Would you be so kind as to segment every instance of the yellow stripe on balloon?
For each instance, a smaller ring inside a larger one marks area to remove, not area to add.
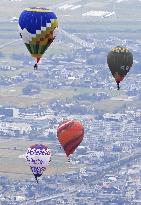
[[[54,21],[54,22],[51,23],[51,28],[52,26],[55,30],[56,27],[58,27],[58,22],[56,18]]]
[[[35,8],[31,9],[33,8],[28,8],[24,10],[26,11],[39,12],[53,12],[49,9],[43,9],[37,8],[33,9]]]
[[[31,53],[32,57],[37,58],[41,58],[43,54],[32,54]]]

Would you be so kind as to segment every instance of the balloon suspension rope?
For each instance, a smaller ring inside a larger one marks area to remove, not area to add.
[[[70,157],[68,157],[68,162],[70,162]]]
[[[36,62],[34,66],[34,70],[37,70],[38,66],[38,62],[40,61],[40,58],[36,58]]]
[[[117,90],[120,90],[119,82],[117,82]]]
[[[35,177],[37,184],[38,182],[37,176],[36,175]]]
[[[37,62],[36,64],[35,62],[34,69],[35,70],[37,70],[38,66]]]

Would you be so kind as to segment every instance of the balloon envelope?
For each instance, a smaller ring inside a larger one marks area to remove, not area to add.
[[[57,131],[57,135],[58,139],[66,154],[68,157],[71,153],[72,154],[82,141],[84,136],[84,128],[80,121],[74,120],[68,120],[66,121],[65,121],[61,124],[58,127]]]
[[[107,57],[107,62],[110,70],[118,85],[119,85],[119,84],[124,78],[129,71],[132,66],[133,62],[133,56],[131,52],[126,48],[121,46],[118,46],[114,48],[113,47],[112,51],[110,51]]]
[[[50,10],[45,8],[31,7],[33,8],[28,8],[24,10],[21,14],[19,18],[19,27],[20,35],[27,48],[31,54],[31,55],[37,59],[37,64],[44,53],[48,48],[55,38],[55,32],[54,34],[55,29],[58,25],[58,23],[56,15]]]
[[[36,144],[31,146],[27,149],[26,155],[25,153],[26,160],[32,171],[32,172],[36,178],[42,175],[43,171],[46,169],[51,159],[51,152],[48,148],[47,146],[40,144]]]

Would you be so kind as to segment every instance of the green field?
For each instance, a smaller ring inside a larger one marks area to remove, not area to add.
[[[76,95],[83,94],[87,93],[85,94],[91,93],[89,94],[100,92],[106,92],[110,97],[114,97],[125,93],[123,92],[125,91],[117,92],[118,91],[113,89],[112,91],[107,89],[103,90],[104,89],[100,89],[80,88],[71,88],[51,89],[43,89],[42,87],[40,94],[37,94],[33,96],[28,96],[22,95],[22,90],[28,82],[25,82],[18,85],[2,88],[0,90],[0,97],[1,101],[0,103],[1,105],[19,107],[30,107],[30,106],[39,104],[46,107],[46,106],[50,100],[57,99],[67,100],[66,99],[67,97],[72,98]],[[103,104],[104,106],[105,102],[106,101],[102,101],[99,103],[94,103],[96,107],[97,107]],[[109,102],[111,102],[109,99],[106,104]],[[104,107],[107,108],[107,106]]]

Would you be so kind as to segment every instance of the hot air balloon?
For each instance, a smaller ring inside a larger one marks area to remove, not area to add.
[[[19,18],[19,29],[20,35],[23,41],[31,55],[35,58],[36,58],[36,62],[34,66],[34,69],[37,69],[37,65],[40,60],[40,59],[44,53],[48,48],[51,44],[55,38],[55,30],[58,26],[58,23],[56,15],[50,10],[45,8],[33,7],[32,8],[28,8],[24,10],[21,14]]]
[[[57,135],[58,139],[66,154],[69,159],[69,155],[72,154],[82,141],[84,136],[84,128],[80,121],[75,120],[71,119],[73,120],[67,120],[63,122],[58,126],[57,131]]]
[[[117,84],[117,88],[118,90],[120,89],[119,85],[120,83],[124,78],[129,71],[132,66],[133,62],[133,56],[131,52],[126,48],[121,46],[118,46],[114,48],[110,51],[107,57],[107,62],[110,70],[113,76],[114,77]]]
[[[27,149],[27,151],[25,155],[27,163],[30,167],[32,172],[34,175],[37,182],[38,184],[38,180],[37,178],[41,176],[46,169],[48,165],[51,160],[51,152],[49,148],[48,150],[48,147],[44,145],[40,144],[36,144],[31,146]]]

